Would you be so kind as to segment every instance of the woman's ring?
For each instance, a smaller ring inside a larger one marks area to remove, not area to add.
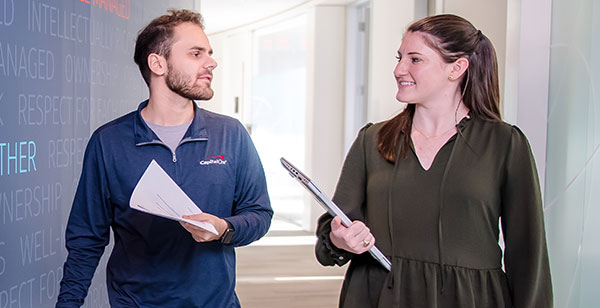
[[[363,240],[363,245],[364,247],[368,247],[370,243],[371,242],[367,240]]]

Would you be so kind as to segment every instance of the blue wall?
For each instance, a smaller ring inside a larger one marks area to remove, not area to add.
[[[91,132],[100,125],[136,108],[138,103],[147,97],[147,89],[132,58],[135,39],[138,31],[153,18],[166,12],[167,8],[193,8],[194,0],[164,1],[122,0],[0,0],[0,308],[19,307],[53,307],[56,301],[66,253],[64,239],[65,226],[81,170],[84,150]],[[108,307],[105,282],[106,253],[94,279],[85,307]]]

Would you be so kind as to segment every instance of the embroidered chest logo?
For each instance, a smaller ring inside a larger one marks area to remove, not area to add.
[[[215,155],[213,156],[207,157],[206,159],[199,161],[200,165],[214,165],[212,164],[219,165],[223,165],[227,164],[227,159],[226,161],[223,155]]]

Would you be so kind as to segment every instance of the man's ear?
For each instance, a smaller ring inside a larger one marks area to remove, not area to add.
[[[162,56],[155,53],[150,53],[152,54],[149,54],[147,59],[148,63],[148,66],[151,72],[151,73],[156,75],[161,76],[167,73],[167,64],[166,59]]]
[[[464,57],[462,57],[458,59],[452,64],[450,75],[451,76],[453,80],[460,80],[467,70],[470,64],[468,59]]]

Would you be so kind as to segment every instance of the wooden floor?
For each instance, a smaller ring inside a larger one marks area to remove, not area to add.
[[[312,307],[327,308],[333,308],[337,307],[342,278],[346,268],[320,266],[314,256],[314,245],[315,237],[311,234],[300,232],[272,232],[263,239],[249,246],[237,248],[237,283],[236,290],[243,308],[272,308],[276,307],[297,308],[308,308]]]

